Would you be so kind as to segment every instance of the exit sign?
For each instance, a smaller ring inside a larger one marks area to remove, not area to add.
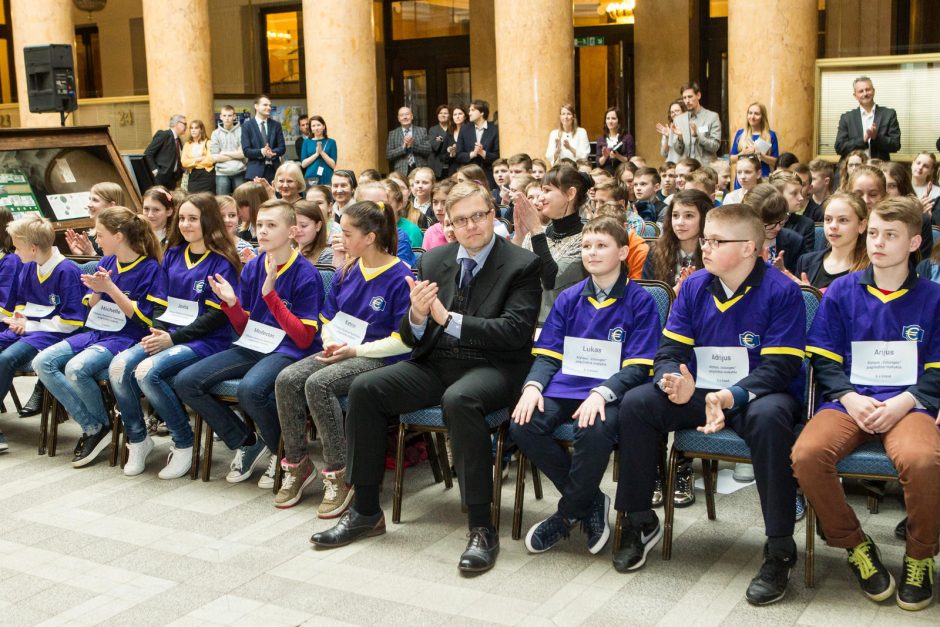
[[[583,47],[602,46],[606,45],[604,36],[591,36],[587,37],[579,37],[574,40],[575,47]]]

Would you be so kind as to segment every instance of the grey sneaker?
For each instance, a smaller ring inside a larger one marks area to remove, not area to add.
[[[303,490],[315,480],[316,474],[314,465],[309,457],[305,456],[302,461],[292,465],[285,459],[280,462],[283,472],[281,487],[275,497],[275,507],[284,509],[292,507],[300,501],[303,494]]]
[[[258,481],[258,487],[262,489],[273,489],[275,482],[275,478],[278,461],[276,455],[272,454],[270,456],[268,465],[265,472]]]
[[[752,464],[736,463],[734,467],[732,478],[735,482],[742,483],[749,483],[755,480],[754,470]]]
[[[249,479],[254,468],[265,456],[269,454],[269,449],[259,437],[254,444],[250,446],[243,446],[236,450],[235,455],[230,466],[230,471],[226,477],[226,481],[230,483],[238,483]]]
[[[336,518],[348,509],[354,495],[354,488],[345,482],[345,468],[332,471],[322,471],[324,486],[324,497],[318,509],[318,517],[322,519]]]

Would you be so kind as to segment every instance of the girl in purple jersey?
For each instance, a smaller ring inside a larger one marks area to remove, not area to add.
[[[39,353],[33,361],[33,367],[46,387],[82,428],[82,435],[75,450],[72,465],[77,468],[90,464],[107,446],[111,427],[98,384],[114,356],[138,342],[146,334],[154,315],[160,315],[166,296],[166,280],[159,266],[163,251],[150,225],[143,217],[124,207],[109,207],[98,214],[96,221],[97,241],[105,255],[101,260],[95,273],[81,275],[81,282],[88,289],[84,301],[89,308],[84,332],[75,334]]]
[[[286,456],[280,462],[284,471],[283,485],[275,498],[275,507],[289,508],[301,500],[304,488],[318,477],[308,453],[305,430],[308,408],[322,441],[326,465],[323,470],[324,498],[318,509],[319,518],[335,518],[346,510],[354,494],[345,481],[346,445],[343,412],[338,402],[358,375],[401,359],[410,352],[396,332],[399,322],[411,303],[405,276],[412,276],[409,268],[395,256],[397,249],[396,215],[389,205],[364,201],[348,207],[341,219],[343,246],[350,259],[338,272],[322,313],[324,350],[286,368],[279,375],[274,385]]]
[[[186,475],[191,465],[193,434],[186,412],[171,386],[172,380],[179,371],[202,358],[228,348],[232,335],[226,316],[222,313],[220,303],[208,286],[208,277],[220,274],[233,284],[237,283],[241,265],[233,243],[226,230],[215,197],[208,193],[190,195],[182,204],[169,232],[169,245],[162,268],[167,284],[166,312],[154,319],[149,335],[117,356],[109,366],[109,377],[127,435],[129,454],[123,473],[130,476],[142,473],[154,443],[148,435],[140,400],[143,394],[167,426],[173,441],[166,467],[158,473],[161,479],[173,479]]]

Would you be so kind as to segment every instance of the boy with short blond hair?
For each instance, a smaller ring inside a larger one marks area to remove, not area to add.
[[[924,610],[932,601],[940,525],[940,420],[936,420],[940,401],[940,285],[918,277],[908,262],[920,245],[922,211],[916,199],[889,198],[876,206],[869,216],[867,246],[871,267],[835,280],[828,288],[807,338],[822,403],[797,440],[792,455],[794,472],[817,515],[828,544],[847,550],[849,563],[865,596],[878,603],[896,594],[896,603],[905,610]],[[899,476],[908,514],[905,552],[899,585],[882,562],[877,546],[862,529],[852,508],[846,502],[835,465],[864,442],[881,441]]]

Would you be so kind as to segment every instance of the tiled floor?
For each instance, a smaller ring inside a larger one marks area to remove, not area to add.
[[[742,593],[761,562],[762,526],[754,487],[718,498],[718,521],[707,521],[702,493],[696,506],[678,512],[673,560],[664,563],[656,551],[642,571],[624,576],[611,569],[609,548],[595,557],[587,553],[581,532],[549,553],[533,556],[509,538],[512,510],[512,481],[503,486],[503,548],[495,570],[473,579],[458,575],[456,560],[465,545],[465,525],[456,488],[448,492],[434,482],[426,464],[406,473],[402,525],[388,525],[389,534],[333,551],[315,551],[308,544],[309,535],[334,523],[314,519],[322,487],[308,491],[308,498],[292,510],[275,510],[270,493],[249,482],[231,487],[222,478],[230,457],[222,444],[216,447],[212,482],[160,481],[156,476],[170,442],[161,438],[144,475],[129,479],[102,460],[87,469],[72,470],[67,459],[78,432],[73,422],[62,425],[59,457],[36,456],[37,420],[2,414],[0,425],[12,444],[10,452],[0,456],[0,624],[237,625],[357,624],[384,625],[462,624],[589,625],[673,624],[678,625],[853,625],[940,624],[940,605],[910,615],[889,602],[877,606],[861,597],[839,551],[817,543],[817,588],[804,589],[802,555],[785,600],[769,608],[748,606]],[[860,496],[852,500],[866,529],[880,545],[886,562],[897,570],[904,548],[891,532],[901,515],[896,497],[886,498],[878,515],[869,515]],[[558,494],[546,483],[546,499],[535,501],[529,480],[524,529],[554,508]],[[390,516],[391,474],[382,501]],[[17,381],[25,399],[32,383]],[[608,474],[603,487],[612,496],[615,490]],[[803,547],[803,523],[797,526],[797,544]]]

